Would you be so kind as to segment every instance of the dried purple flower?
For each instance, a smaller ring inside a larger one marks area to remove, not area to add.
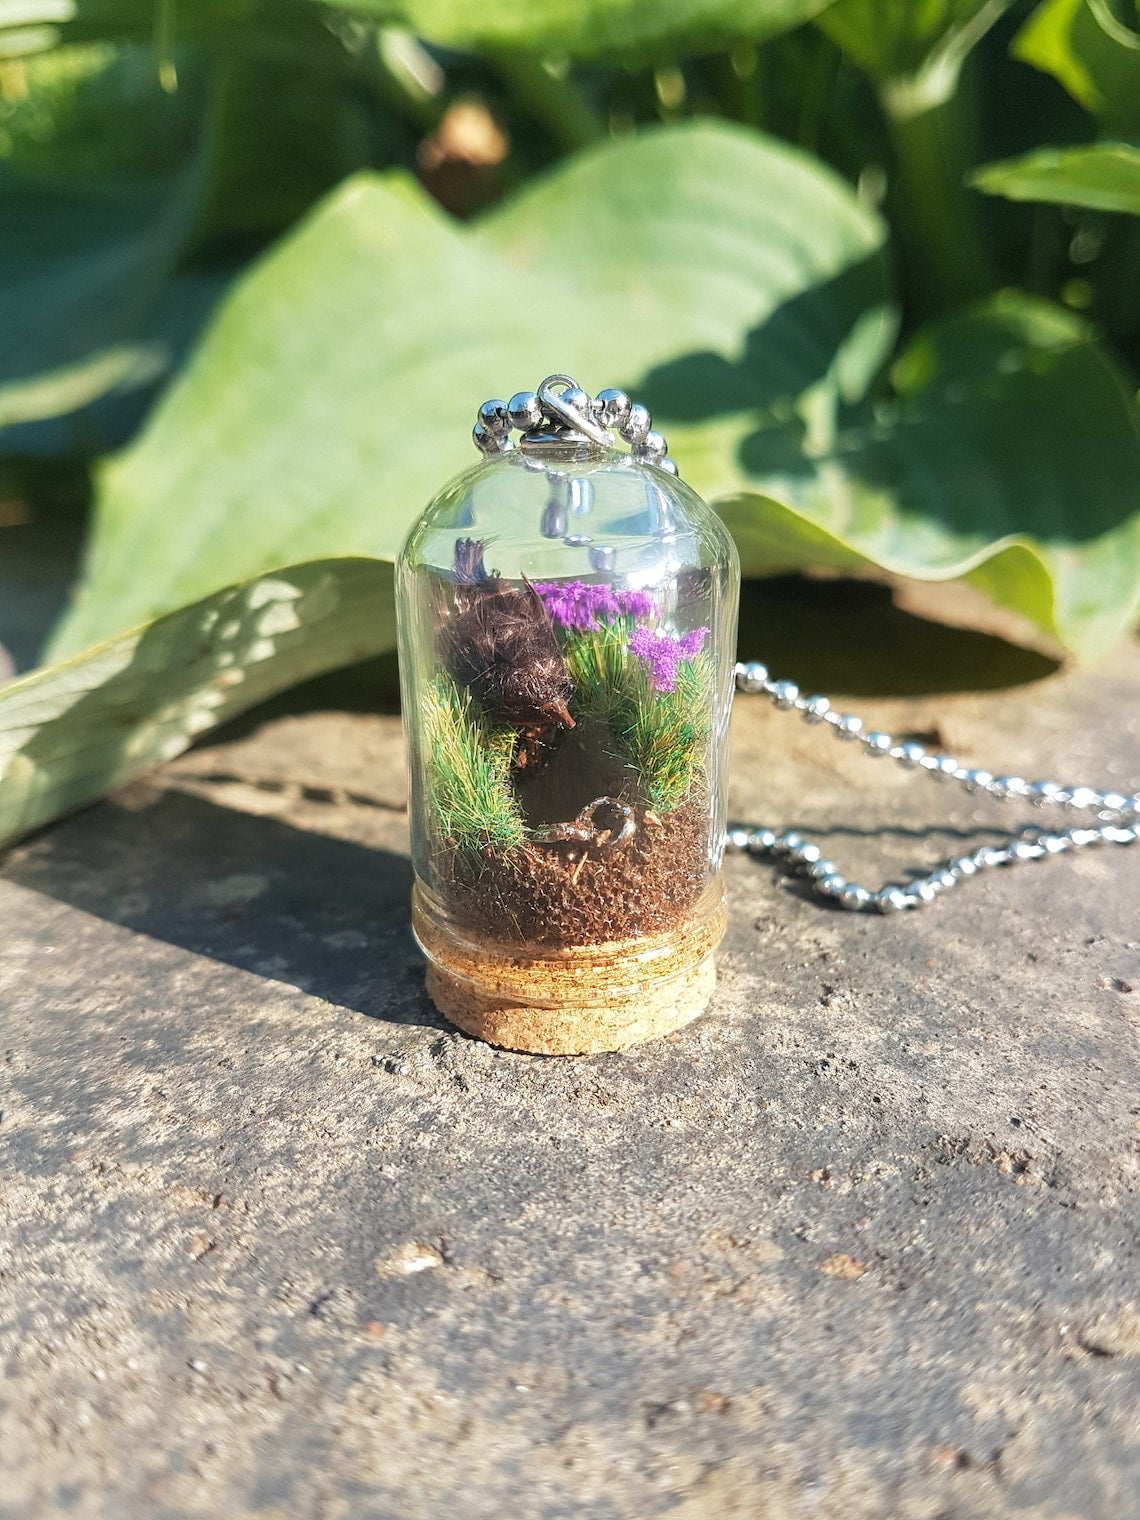
[[[657,617],[659,613],[659,606],[652,594],[648,591],[632,589],[616,593],[623,614],[632,617]]]
[[[542,601],[552,621],[565,629],[586,630],[599,624],[612,623],[621,617],[657,616],[657,603],[649,592],[638,590],[616,590],[608,585],[573,581],[534,584],[534,589]]]
[[[553,622],[567,629],[587,629],[599,620],[608,621],[617,616],[617,607],[613,592],[607,585],[591,585],[581,581],[538,583],[535,588]]]
[[[644,625],[639,625],[632,633],[629,644],[630,652],[648,665],[652,689],[660,693],[672,693],[676,688],[680,660],[693,660],[700,652],[709,629],[703,626],[679,637]]]

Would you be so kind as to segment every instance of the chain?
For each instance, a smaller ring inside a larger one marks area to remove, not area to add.
[[[961,882],[989,869],[1050,857],[1098,844],[1130,845],[1140,840],[1140,793],[1131,796],[1080,786],[1065,786],[1049,781],[1028,782],[1019,776],[999,776],[961,766],[952,756],[930,752],[917,743],[898,742],[886,732],[866,731],[860,717],[836,712],[824,696],[802,696],[794,682],[771,679],[765,666],[756,661],[735,666],[735,682],[738,693],[766,696],[778,710],[798,712],[805,722],[825,725],[842,741],[860,744],[868,758],[890,758],[902,765],[1004,801],[1027,801],[1037,806],[1054,805],[1095,816],[1098,823],[1052,831],[1032,826],[1021,829],[1000,846],[984,846],[968,854],[950,858],[929,873],[905,883],[891,883],[876,891],[846,880],[816,844],[791,831],[780,832],[764,827],[729,826],[726,837],[727,848],[774,859],[790,874],[806,877],[817,895],[847,910],[887,913],[922,907]]]

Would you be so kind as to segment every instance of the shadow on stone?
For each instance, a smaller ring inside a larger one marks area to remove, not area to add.
[[[185,792],[167,791],[141,809],[108,801],[73,819],[65,829],[47,831],[7,863],[6,878],[129,929],[274,980],[369,1017],[396,1023],[446,1027],[424,994],[422,961],[411,934],[408,906],[412,881],[410,861],[394,852],[292,827],[277,820],[226,808]]]
[[[950,625],[912,613],[895,604],[890,586],[867,581],[787,575],[743,582],[737,658],[762,660],[776,676],[793,680],[803,689],[858,697],[948,694],[954,692],[998,690],[1038,682],[1055,673],[1059,662],[1038,651],[1020,647],[992,633]]]

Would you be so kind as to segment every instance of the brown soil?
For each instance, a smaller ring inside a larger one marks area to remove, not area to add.
[[[586,850],[569,844],[533,845],[508,857],[479,858],[441,851],[434,859],[435,886],[457,925],[493,940],[564,948],[598,944],[665,932],[683,918],[699,896],[708,879],[708,806],[705,797],[695,794],[677,809],[656,819],[639,806],[635,810],[635,832],[626,844],[607,851]]]

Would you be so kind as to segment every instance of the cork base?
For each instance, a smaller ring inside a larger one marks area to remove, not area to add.
[[[516,946],[473,944],[442,928],[429,913],[418,885],[413,898],[413,929],[428,959],[427,990],[438,1010],[464,1032],[506,1048],[542,1054],[581,1054],[620,1050],[664,1035],[692,1021],[706,1006],[716,985],[713,953],[724,931],[725,911],[720,890],[704,913],[665,935],[570,949],[556,954],[529,957]]]

